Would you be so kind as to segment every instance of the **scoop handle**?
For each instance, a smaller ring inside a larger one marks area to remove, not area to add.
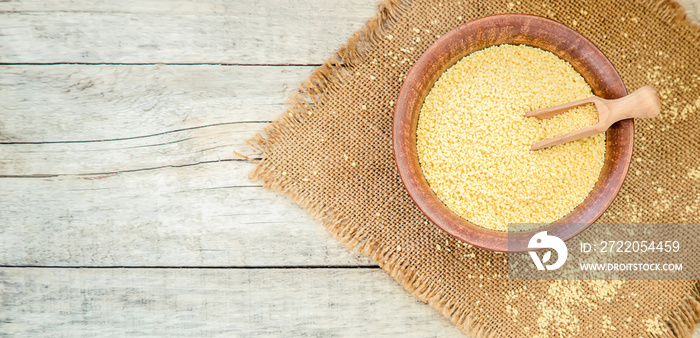
[[[618,99],[612,100],[607,100],[606,104],[608,109],[607,125],[609,126],[618,121],[631,118],[653,118],[659,115],[661,108],[661,104],[656,89],[652,86],[648,85],[640,88],[628,95]]]

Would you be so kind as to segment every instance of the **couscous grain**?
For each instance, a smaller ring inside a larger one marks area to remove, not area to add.
[[[597,112],[593,106],[583,106],[546,121],[523,117],[525,112],[581,99],[592,96],[591,89],[580,74],[576,72],[570,64],[551,53],[529,46],[500,45],[491,47],[468,55],[442,74],[426,98],[420,113],[417,132],[417,151],[422,170],[431,188],[446,206],[464,218],[482,227],[506,231],[510,223],[549,223],[566,215],[585,199],[597,181],[604,161],[605,147],[605,134],[598,135],[537,151],[530,151],[531,145],[544,139],[597,123]]]

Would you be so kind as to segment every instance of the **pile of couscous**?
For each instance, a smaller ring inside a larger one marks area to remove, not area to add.
[[[597,123],[597,113],[593,105],[583,106],[548,120],[523,117],[526,112],[593,96],[590,88],[583,78],[570,64],[551,53],[529,46],[499,45],[469,54],[442,74],[426,98],[420,113],[417,131],[417,151],[422,170],[431,188],[446,206],[474,224],[491,229],[507,231],[510,223],[549,223],[566,215],[585,199],[597,181],[604,162],[605,148],[605,134],[598,135],[533,152],[529,149],[535,142]]]

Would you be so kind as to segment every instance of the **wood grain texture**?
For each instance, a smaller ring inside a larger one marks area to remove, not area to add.
[[[265,0],[240,0],[233,3],[221,1],[189,1],[179,0],[173,3],[154,0],[142,1],[103,1],[95,2],[65,1],[49,2],[37,1],[0,2],[0,62],[5,63],[217,63],[244,64],[319,64],[328,57],[371,17],[377,10],[378,0],[339,1],[329,0]]]
[[[206,65],[188,66],[166,65],[32,65],[28,66],[0,66],[0,142],[51,142],[103,140],[145,136],[177,130],[219,124],[274,120],[284,111],[286,98],[313,70],[314,66],[216,66]]]
[[[253,169],[253,163],[231,161],[98,175],[63,175],[41,178],[0,178],[0,199],[0,265],[25,266],[217,266],[375,266],[371,260],[350,251],[331,237],[322,225],[316,222],[302,209],[286,198],[249,181],[246,174]]]
[[[28,143],[12,143],[0,144],[0,177],[21,177],[67,175],[98,175],[172,167],[188,166],[203,163],[222,161],[230,161],[242,158],[234,150],[245,156],[259,157],[260,153],[246,143],[251,138],[264,127],[265,123],[226,123],[169,132],[141,137],[129,137],[130,131],[124,130],[124,138],[105,141]]]
[[[390,276],[378,269],[160,269],[25,269],[0,268],[0,332],[0,336],[25,337],[64,337],[87,336],[112,337],[134,336],[193,337],[255,337],[259,336],[290,337],[302,336],[405,337],[447,337],[460,335],[458,329],[439,313],[403,290]]]

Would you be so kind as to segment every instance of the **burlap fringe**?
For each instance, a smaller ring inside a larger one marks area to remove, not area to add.
[[[647,7],[657,12],[662,20],[681,33],[687,33],[696,39],[700,39],[700,26],[694,24],[688,20],[686,11],[674,0],[638,0]]]
[[[691,337],[695,328],[696,324],[700,318],[700,284],[696,283],[695,287],[685,300],[675,309],[673,309],[668,319],[667,324],[671,331],[665,333],[662,337]]]
[[[473,337],[481,338],[494,337],[497,333],[488,328],[487,321],[463,305],[434,288],[430,282],[423,279],[416,273],[407,261],[397,256],[392,248],[384,247],[378,240],[370,238],[353,224],[350,218],[335,211],[304,195],[298,185],[292,184],[285,178],[274,174],[277,170],[264,160],[271,150],[267,145],[268,140],[284,135],[290,126],[304,122],[316,103],[322,103],[323,98],[333,94],[345,80],[346,73],[355,65],[362,61],[367,51],[385,36],[387,30],[410,6],[413,0],[386,0],[379,6],[379,13],[368,21],[359,31],[355,32],[348,42],[337,51],[335,55],[327,60],[291,94],[287,102],[289,107],[280,118],[263,129],[266,135],[258,134],[247,143],[262,153],[263,160],[256,160],[242,156],[258,164],[249,177],[255,181],[262,180],[265,188],[277,191],[287,196],[309,212],[312,217],[323,224],[335,238],[348,247],[370,257],[375,261],[407,290],[419,299],[437,309],[463,331]],[[690,337],[700,316],[700,291],[697,284],[695,289],[679,307],[673,310],[668,319],[669,331],[661,337],[685,336]],[[700,28],[687,20],[686,12],[673,0],[638,0],[657,11],[668,24],[685,31],[695,37],[700,37]]]

